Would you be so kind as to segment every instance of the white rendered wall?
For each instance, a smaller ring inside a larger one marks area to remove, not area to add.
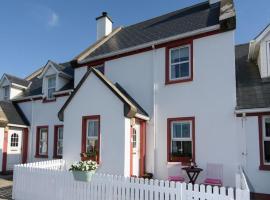
[[[0,127],[0,171],[2,171],[2,165],[3,153],[3,149],[4,135],[4,127]]]
[[[270,75],[270,57],[267,56],[267,44],[270,40],[270,34],[269,34],[263,38],[260,44],[260,48],[258,60],[257,59],[261,75],[262,78],[269,77]]]
[[[80,81],[87,71],[87,67],[88,66],[84,67],[75,68],[74,73],[74,87],[76,87]]]
[[[240,118],[239,121],[239,126],[242,127],[242,131],[244,131],[245,135],[246,145],[247,149],[246,154],[246,159],[244,165],[248,180],[251,186],[251,190],[252,192],[269,194],[270,188],[269,179],[270,181],[270,173],[269,171],[265,171],[259,170],[260,162],[260,157],[259,136],[258,117],[254,116],[255,117],[247,117],[244,121],[244,126],[241,126]]]
[[[80,161],[82,128],[82,117],[92,115],[100,115],[100,132],[101,130],[100,139],[100,164],[99,172],[102,172],[111,174],[126,175],[127,171],[125,166],[126,162],[125,141],[127,141],[125,132],[127,123],[123,114],[123,104],[107,86],[92,73],[88,77],[66,109],[64,113],[64,144],[63,142],[64,159],[69,161],[68,165],[75,161]]]

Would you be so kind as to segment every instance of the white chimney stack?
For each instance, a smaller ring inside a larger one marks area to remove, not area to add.
[[[209,0],[209,4],[213,4],[221,1],[219,0]]]
[[[97,40],[98,40],[103,37],[106,36],[112,32],[112,23],[113,23],[111,19],[108,15],[107,12],[102,12],[102,15],[96,18],[97,24]]]

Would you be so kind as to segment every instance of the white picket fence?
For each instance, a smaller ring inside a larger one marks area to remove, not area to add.
[[[196,185],[158,180],[152,180],[100,174],[95,174],[90,183],[74,181],[72,173],[65,169],[65,162],[62,160],[57,160],[51,161],[19,165],[15,166],[14,171],[13,199],[18,200],[70,200],[248,200],[244,194],[248,191],[245,190],[221,187],[222,188],[194,184]]]

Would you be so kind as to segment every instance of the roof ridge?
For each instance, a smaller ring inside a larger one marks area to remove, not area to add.
[[[159,18],[163,17],[167,15],[173,15],[174,13],[187,11],[187,10],[195,8],[199,6],[208,5],[209,5],[208,1],[203,1],[205,2],[202,2],[186,7],[173,11],[157,16],[143,21],[135,23],[136,24],[127,25],[129,26],[124,26],[123,29],[128,28],[133,26],[138,25],[142,23],[143,23]]]
[[[18,76],[6,73],[3,74],[14,78],[20,79],[25,81],[29,81],[23,78],[19,77]]]

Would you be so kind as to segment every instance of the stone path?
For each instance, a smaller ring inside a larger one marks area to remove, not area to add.
[[[6,176],[0,175],[0,200],[11,200],[12,198],[12,175],[4,175]]]

